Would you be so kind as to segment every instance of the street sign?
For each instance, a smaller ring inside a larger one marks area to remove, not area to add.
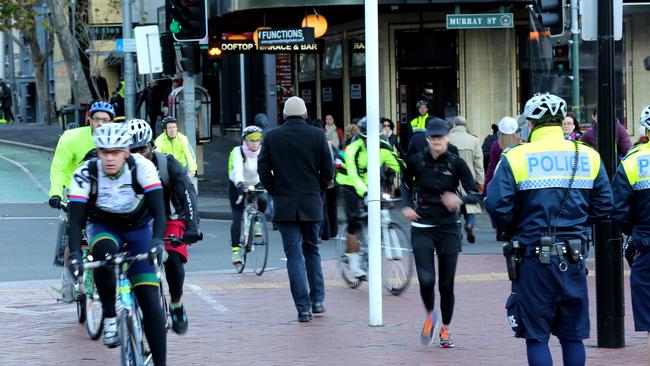
[[[292,28],[290,29],[264,29],[258,31],[258,42],[259,46],[288,45],[309,44],[314,43],[314,28]]]
[[[127,52],[136,52],[137,48],[136,47],[136,42],[134,38],[126,39],[118,38],[115,42],[115,51],[120,53]]]
[[[580,3],[580,14],[582,15],[581,26],[581,36],[584,41],[596,41],[598,38],[598,0],[582,0]],[[613,0],[613,15],[614,39],[619,42],[622,38],[623,28],[623,0]]]
[[[139,74],[146,74],[159,73],[163,71],[162,58],[158,27],[159,26],[153,25],[148,26],[142,26],[134,28],[137,57],[138,70]]]
[[[485,14],[447,14],[446,19],[446,29],[475,29],[498,28],[513,28],[514,24],[513,13],[487,13]]]

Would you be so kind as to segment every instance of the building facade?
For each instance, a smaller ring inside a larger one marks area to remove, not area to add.
[[[531,1],[430,1],[424,3],[420,1],[379,1],[379,29],[380,113],[403,127],[416,115],[415,105],[428,85],[433,86],[432,113],[442,118],[460,115],[467,117],[470,132],[482,138],[491,132],[491,125],[505,116],[517,116],[528,98],[537,91],[547,91],[560,95],[580,113],[583,126],[588,127],[597,102],[597,43],[580,41],[580,100],[575,104],[571,99],[573,83],[567,70],[560,72],[556,69],[553,53],[555,46],[569,43],[570,35],[568,31],[561,37],[549,37],[540,30],[529,7]],[[265,80],[274,76],[277,92],[300,96],[305,99],[311,118],[321,118],[330,113],[341,127],[365,115],[364,26],[362,1],[240,1],[210,1],[211,29],[230,34],[252,32],[259,27],[282,28],[300,27],[303,16],[316,13],[325,18],[328,24],[327,33],[317,40],[318,51],[307,53],[296,52],[268,55],[255,67],[266,70]],[[650,102],[649,72],[644,68],[644,60],[650,53],[648,38],[650,6],[625,2],[623,40],[616,42],[616,115],[632,135],[638,135],[638,117],[641,109]],[[474,29],[470,23],[463,29],[448,29],[447,14],[497,14],[512,13],[513,25],[509,28]],[[247,81],[246,93],[265,88],[266,81],[252,85]],[[222,122],[230,123],[234,120],[226,113]],[[250,110],[247,115],[253,115],[260,110]],[[283,99],[278,97],[277,112]],[[249,59],[257,55],[246,54],[244,58]]]

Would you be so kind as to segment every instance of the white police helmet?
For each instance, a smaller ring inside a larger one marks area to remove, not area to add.
[[[110,149],[124,149],[129,148],[132,142],[132,138],[128,128],[125,124],[117,124],[114,123],[110,124],[104,124],[93,131],[93,142],[97,148]]]
[[[649,105],[645,107],[641,113],[640,120],[640,124],[647,128],[646,129],[646,130],[650,130],[650,105]]]
[[[554,121],[561,122],[566,117],[567,111],[567,106],[565,101],[561,98],[555,95],[548,93],[537,93],[530,99],[526,103],[523,114],[526,118],[535,122],[538,121]]]

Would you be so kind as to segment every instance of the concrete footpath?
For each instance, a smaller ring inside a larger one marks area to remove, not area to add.
[[[424,313],[416,282],[400,297],[383,295],[383,327],[368,327],[367,286],[353,290],[345,287],[337,274],[335,261],[330,260],[323,262],[327,293],[325,304],[327,312],[308,323],[297,323],[285,269],[269,271],[258,277],[251,273],[237,274],[198,273],[187,275],[184,299],[190,319],[190,329],[184,337],[168,332],[168,360],[170,365],[385,365],[526,365],[525,341],[514,338],[506,319],[504,304],[510,290],[501,255],[464,255],[460,257],[455,289],[456,307],[451,328],[457,346],[453,350],[420,345],[419,332]],[[77,324],[75,306],[56,303],[56,281],[0,282],[0,364],[55,365],[85,364],[94,365],[116,365],[119,351],[106,348],[99,342],[89,340],[83,325]],[[622,349],[602,349],[596,347],[593,263],[591,263],[589,281],[591,308],[591,339],[585,341],[587,348],[587,365],[645,365],[645,333],[634,333],[629,295],[626,300],[625,326],[626,347]],[[561,348],[554,337],[550,343],[555,364],[561,364]]]

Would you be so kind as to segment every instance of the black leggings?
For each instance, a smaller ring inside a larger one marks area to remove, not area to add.
[[[460,231],[456,230],[452,232],[435,228],[421,229],[412,228],[412,243],[421,296],[425,307],[428,312],[433,311],[435,302],[435,258],[436,250],[438,255],[440,306],[443,324],[450,324],[455,303],[454,288],[454,280],[459,252],[456,248],[456,234],[459,240]],[[446,249],[447,243],[451,247]]]
[[[150,348],[152,353],[153,360],[155,365],[165,365],[166,361],[166,339],[165,318],[160,300],[160,289],[158,286],[144,285],[140,285],[133,288],[137,301],[142,312],[142,316],[143,328]],[[111,318],[116,316],[115,304],[116,284],[115,276],[113,270],[101,267],[94,269],[94,278],[98,293],[102,303],[104,317]],[[95,258],[105,258],[106,254],[117,254],[117,248],[115,242],[111,240],[101,240],[93,245],[92,253]]]
[[[183,293],[183,286],[185,274],[183,258],[178,252],[168,251],[169,256],[164,264],[166,277],[172,302],[179,302]]]
[[[237,201],[239,197],[239,193],[234,184],[230,180],[229,185],[229,196],[232,213],[232,222],[230,230],[231,238],[231,247],[237,247],[240,245],[241,223],[246,202],[243,199],[238,205]],[[261,212],[265,212],[267,204],[266,194],[258,193],[254,196],[257,201],[258,209]]]

